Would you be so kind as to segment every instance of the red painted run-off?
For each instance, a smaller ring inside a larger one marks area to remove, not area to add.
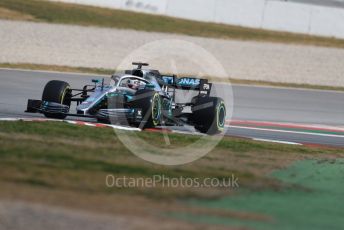
[[[173,132],[169,129],[163,128],[148,128],[144,130],[147,130],[145,131],[156,132],[166,132],[170,133]]]
[[[344,127],[339,127],[319,125],[302,124],[288,123],[274,122],[262,121],[240,120],[227,120],[225,125],[232,126],[253,127],[257,127],[261,128],[261,127],[269,129],[276,128],[294,129],[314,131],[332,132],[339,133],[344,135]],[[99,123],[87,122],[78,120],[74,121],[65,120],[66,122],[75,124],[80,125],[84,125],[103,128],[106,127],[113,127],[110,125]],[[38,122],[53,121],[63,121],[59,120],[40,118],[0,118],[0,120],[13,120],[34,121]],[[152,128],[150,129],[146,129],[147,131],[158,132],[174,132],[170,129],[164,128]]]
[[[344,135],[344,127],[339,127],[321,126],[300,124],[284,123],[255,121],[239,120],[234,120],[232,121],[227,121],[226,125],[235,127],[235,126],[239,127],[256,128],[266,127],[266,129],[276,130],[276,128],[284,129],[282,128],[305,130],[313,131],[334,132],[339,133]],[[140,129],[129,127],[116,126],[108,124],[96,123],[81,121],[75,120],[77,121],[65,120],[59,120],[40,118],[0,118],[0,121],[20,121],[18,120],[27,121],[41,122],[50,121],[63,121],[68,123],[77,125],[104,128],[109,127],[117,129],[122,129],[134,131],[141,131]],[[188,134],[193,134],[188,132],[176,131],[172,129],[160,128],[152,128],[150,129],[146,129],[146,131],[154,132],[167,133],[175,133],[173,132]],[[322,145],[313,143],[298,143],[308,147],[325,148],[333,148],[330,146]],[[242,137],[236,136],[242,138],[252,139],[253,138]]]

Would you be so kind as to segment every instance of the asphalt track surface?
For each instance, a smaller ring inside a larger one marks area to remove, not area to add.
[[[272,122],[286,122],[296,124],[316,124],[321,126],[326,125],[333,127],[344,127],[344,93],[342,92],[301,89],[265,87],[255,86],[233,85],[233,120],[267,121]],[[0,118],[21,118],[42,117],[42,114],[29,114],[23,113],[26,107],[27,99],[40,99],[45,84],[50,80],[63,80],[69,82],[72,88],[79,88],[86,84],[90,83],[91,79],[105,77],[96,75],[61,73],[38,71],[28,71],[0,69]],[[293,142],[305,144],[315,144],[338,147],[344,147],[344,134],[315,133],[304,131],[291,131],[252,127],[238,126],[231,126],[225,135],[258,139],[288,142]],[[215,87],[226,90],[227,85],[220,84]]]

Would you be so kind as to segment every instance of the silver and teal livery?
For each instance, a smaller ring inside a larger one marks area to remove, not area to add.
[[[112,75],[110,83],[105,84],[104,80],[93,80],[91,85],[86,85],[81,89],[74,89],[66,82],[53,80],[47,83],[43,91],[42,100],[28,100],[27,112],[35,113],[39,112],[50,118],[63,119],[68,116],[74,116],[92,118],[96,119],[101,122],[112,123],[147,128],[159,126],[171,126],[192,125],[201,132],[211,134],[222,132],[225,126],[226,109],[223,99],[210,96],[212,85],[208,80],[195,77],[186,77],[178,78],[174,75],[162,75],[158,70],[143,69],[142,66],[149,66],[145,63],[132,63],[138,67],[124,72],[124,73]],[[190,102],[184,103],[176,103],[176,94],[181,90],[193,90],[199,92]],[[71,113],[72,103],[76,103],[76,113]]]

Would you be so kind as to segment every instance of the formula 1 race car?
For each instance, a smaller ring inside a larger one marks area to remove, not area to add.
[[[47,118],[64,119],[68,116],[72,116],[94,118],[99,122],[135,126],[143,129],[159,126],[181,126],[186,124],[194,126],[196,130],[211,135],[219,133],[223,131],[225,125],[226,111],[224,100],[218,97],[210,97],[212,85],[208,80],[191,77],[186,77],[178,78],[174,75],[161,75],[158,70],[143,69],[142,66],[148,66],[148,63],[134,63],[132,64],[138,66],[132,70],[128,70],[121,74],[115,74],[111,76],[111,81],[108,85],[104,83],[104,79],[100,80],[92,80],[93,85],[86,85],[81,89],[72,89],[68,83],[63,81],[54,80],[47,83],[43,91],[42,100],[37,100],[29,99],[26,112],[33,113],[43,113]],[[191,101],[186,103],[176,103],[176,97],[179,90],[192,90],[197,92],[196,96],[192,97]],[[76,103],[76,113],[70,113],[72,102]]]

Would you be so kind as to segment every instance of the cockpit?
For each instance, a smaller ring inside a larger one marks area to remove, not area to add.
[[[126,77],[122,77],[118,83],[117,86],[120,87],[131,88],[129,89],[137,90],[141,88],[144,88],[146,84],[150,83],[142,78],[128,76]]]
[[[161,91],[161,88],[156,78],[159,73],[158,71],[150,70],[135,69],[131,71],[126,71],[125,74],[114,74],[111,78],[111,83],[109,83],[113,86],[129,88],[135,90],[137,90],[141,88],[144,88],[146,84],[149,84],[154,85],[154,89],[157,91]]]

